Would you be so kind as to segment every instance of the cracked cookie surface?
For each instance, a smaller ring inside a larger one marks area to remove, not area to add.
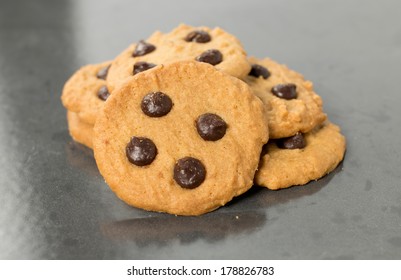
[[[199,61],[214,65],[217,69],[236,77],[242,78],[246,76],[250,70],[250,66],[247,60],[245,51],[237,38],[222,29],[218,27],[211,29],[207,27],[195,27],[182,24],[169,33],[165,34],[157,31],[148,38],[131,45],[119,55],[114,60],[108,76],[108,85],[111,91],[118,87],[128,78],[136,74],[141,70],[144,71],[153,67],[156,65],[186,60]],[[146,63],[146,67],[142,67],[143,63]]]
[[[269,128],[270,138],[279,138],[291,136],[298,132],[308,132],[326,120],[326,115],[323,111],[323,103],[321,97],[314,92],[312,82],[305,80],[302,75],[268,58],[260,60],[256,58],[249,58],[249,62],[253,65],[251,70],[245,80],[250,86],[255,94],[262,100],[265,105],[268,115]]]

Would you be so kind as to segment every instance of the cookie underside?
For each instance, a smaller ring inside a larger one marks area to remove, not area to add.
[[[93,149],[93,125],[88,124],[82,121],[79,117],[77,113],[69,111],[67,111],[67,118],[68,126],[70,134],[74,141],[75,141],[91,149]]]

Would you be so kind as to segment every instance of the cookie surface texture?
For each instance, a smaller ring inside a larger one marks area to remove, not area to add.
[[[83,122],[94,125],[98,114],[108,96],[108,91],[106,81],[108,66],[112,63],[109,61],[103,63],[83,66],[71,76],[64,86],[61,98],[63,105],[69,111],[77,113]]]
[[[302,185],[307,183],[312,180],[317,180],[332,171],[342,160],[344,156],[346,144],[345,138],[341,133],[339,127],[327,121],[324,125],[316,128],[304,135],[305,144],[305,148],[295,148],[291,149],[279,148],[276,141],[271,140],[267,145],[267,153],[262,156],[260,165],[258,171],[255,176],[255,182],[259,185],[274,190],[285,188],[296,185]]]
[[[253,94],[244,82],[218,71],[211,65],[198,62],[178,62],[167,65],[161,65],[132,78],[110,96],[95,126],[94,151],[96,162],[101,173],[110,187],[120,199],[133,206],[149,210],[181,215],[199,215],[216,209],[252,187],[254,174],[257,168],[262,146],[268,139],[267,119],[262,102]],[[197,126],[201,126],[203,138],[199,133]]]
[[[250,73],[244,80],[251,86],[253,91],[265,104],[269,119],[269,128],[270,138],[279,138],[291,136],[298,132],[304,133],[309,131],[326,120],[326,115],[323,111],[323,104],[322,100],[313,90],[313,84],[309,81],[305,80],[302,75],[268,58],[260,60],[255,58],[249,58],[249,62],[254,65]]]
[[[88,124],[84,122],[79,118],[78,114],[70,111],[67,111],[67,118],[69,131],[71,136],[74,140],[75,141],[86,146],[91,149],[93,149],[93,125]]]
[[[250,70],[250,66],[247,60],[245,51],[237,38],[218,27],[211,29],[207,27],[194,27],[182,24],[169,33],[164,34],[160,32],[156,32],[147,39],[131,45],[119,55],[114,60],[108,76],[108,84],[111,91],[120,85],[126,78],[130,77],[139,70],[144,68],[148,69],[148,64],[155,65],[185,60],[200,61],[213,64],[216,68],[230,75],[241,78],[246,76]],[[143,67],[143,62],[146,62],[147,67]]]

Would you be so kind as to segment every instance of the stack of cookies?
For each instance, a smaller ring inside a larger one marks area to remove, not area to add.
[[[214,210],[250,189],[255,184],[274,190],[307,183],[312,180],[316,180],[333,170],[343,158],[345,150],[345,138],[341,135],[339,127],[329,122],[324,112],[321,98],[314,92],[312,83],[304,79],[302,75],[268,58],[260,59],[248,57],[238,39],[220,28],[195,27],[180,25],[169,33],[156,32],[147,39],[131,45],[112,61],[81,67],[65,84],[62,95],[62,103],[66,107],[70,134],[74,140],[92,149],[100,172],[109,186],[118,197],[130,205],[143,209],[180,215],[200,215]]]

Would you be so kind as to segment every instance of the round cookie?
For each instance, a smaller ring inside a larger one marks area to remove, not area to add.
[[[322,125],[317,127],[310,132],[303,135],[301,134],[285,139],[270,140],[268,144],[263,149],[267,152],[262,156],[259,168],[255,176],[255,182],[259,185],[274,190],[285,188],[296,185],[302,185],[307,183],[312,180],[317,180],[332,171],[342,160],[344,156],[346,145],[345,137],[340,132],[340,128],[330,122],[326,122]]]
[[[83,66],[71,76],[64,86],[61,98],[63,104],[69,111],[77,113],[83,122],[94,125],[98,114],[109,94],[106,84],[106,79],[111,62],[109,61],[98,64]]]
[[[209,63],[213,65],[219,70],[236,77],[244,77],[250,72],[250,66],[247,60],[245,51],[237,38],[218,27],[213,29],[206,27],[194,27],[182,24],[167,34],[156,32],[145,41],[141,41],[131,45],[119,55],[114,60],[108,76],[108,85],[110,90],[114,90],[119,85],[123,83],[126,78],[130,77],[135,73],[146,70],[159,64],[169,63],[184,60],[196,60]],[[144,68],[143,63],[146,63]]]
[[[74,141],[78,142],[78,143],[82,144],[91,149],[93,149],[93,125],[88,124],[84,122],[79,118],[78,114],[70,111],[67,111],[67,116],[68,126],[70,134]]]
[[[94,154],[100,172],[117,196],[130,205],[148,210],[163,212],[179,215],[199,215],[216,209],[252,187],[254,174],[257,168],[262,146],[268,139],[267,118],[261,101],[252,94],[248,86],[240,80],[218,71],[208,63],[190,62],[177,62],[167,65],[160,65],[151,70],[133,77],[111,95],[98,118],[95,127]]]
[[[269,119],[269,128],[270,138],[278,138],[289,137],[300,131],[304,133],[309,131],[326,120],[326,114],[322,111],[323,104],[321,98],[313,90],[313,86],[312,82],[305,80],[302,75],[268,58],[260,60],[253,58],[249,58],[249,62],[252,64],[252,68],[245,80],[251,87],[253,91],[265,104]]]

